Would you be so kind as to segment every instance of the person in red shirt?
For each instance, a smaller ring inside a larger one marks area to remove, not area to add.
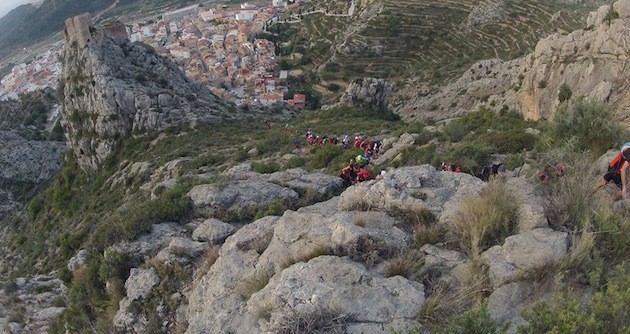
[[[614,200],[616,201],[622,198],[629,198],[628,191],[628,178],[627,173],[630,168],[630,142],[626,142],[622,147],[620,152],[613,158],[609,164],[608,169],[604,176],[600,180],[590,191],[586,198],[588,198],[603,186],[612,180],[621,190],[617,191],[614,196]]]
[[[371,176],[368,170],[364,168],[361,168],[357,173],[356,177],[356,181],[359,182],[361,182],[366,181],[371,179]]]

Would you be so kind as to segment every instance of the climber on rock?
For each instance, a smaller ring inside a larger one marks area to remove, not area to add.
[[[630,165],[630,142],[627,142],[621,146],[621,150],[609,163],[607,172],[604,175],[599,181],[588,193],[587,198],[589,197],[602,187],[612,180],[621,190],[615,192],[614,199],[616,201],[622,198],[629,198],[628,191],[628,172]]]

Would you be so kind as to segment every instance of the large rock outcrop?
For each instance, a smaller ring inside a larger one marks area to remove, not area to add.
[[[360,108],[377,108],[380,110],[386,110],[392,93],[392,84],[384,79],[368,78],[363,78],[363,79],[352,82],[347,88],[340,100],[341,102],[353,107]]]
[[[0,220],[21,206],[21,199],[15,196],[16,191],[20,189],[24,190],[29,188],[33,189],[38,185],[50,179],[61,167],[66,149],[65,143],[56,141],[40,141],[28,140],[12,132],[0,131]]]
[[[66,42],[63,52],[62,86],[63,90],[63,123],[69,145],[73,149],[81,167],[86,170],[97,169],[119,146],[124,138],[134,132],[158,131],[173,125],[193,123],[197,121],[212,122],[243,117],[207,89],[189,80],[176,64],[161,57],[149,46],[139,43],[131,43],[126,39],[124,27],[117,25],[101,28],[92,28],[89,14],[66,20],[65,38]]]
[[[475,64],[456,81],[441,88],[437,92],[424,96],[410,98],[392,108],[406,120],[429,119],[446,119],[485,107],[500,109],[504,106],[520,110],[527,119],[550,119],[560,103],[558,96],[560,88],[563,84],[570,88],[573,96],[585,96],[591,99],[608,102],[616,111],[616,117],[630,123],[630,72],[626,69],[630,68],[630,0],[620,0],[612,4],[601,7],[598,11],[591,13],[586,24],[586,29],[578,30],[568,33],[555,33],[537,43],[534,52],[516,60],[506,61],[495,59],[484,60]]]

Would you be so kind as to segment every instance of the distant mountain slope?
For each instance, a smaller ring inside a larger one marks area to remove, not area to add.
[[[12,50],[30,45],[45,38],[51,34],[62,30],[65,19],[85,12],[89,12],[93,13],[108,7],[115,1],[113,0],[92,0],[88,1],[72,0],[47,0],[38,8],[28,5],[23,5],[13,10],[0,20],[0,57],[3,57],[10,53]]]
[[[538,40],[556,31],[572,31],[582,27],[589,10],[586,6],[569,5],[545,0],[504,0],[490,1],[468,0],[459,1],[415,0],[396,1],[392,0],[357,1],[352,18],[320,14],[304,15],[301,21],[290,25],[299,32],[295,40],[302,40],[316,66],[328,63],[323,69],[324,79],[351,79],[360,76],[385,77],[417,77],[423,82],[439,83],[455,74],[459,75],[461,70],[478,60],[492,58],[512,59],[530,52]]]
[[[51,35],[62,30],[66,19],[87,12],[94,15],[108,8],[108,14],[101,16],[101,19],[127,11],[143,11],[149,9],[162,8],[168,5],[184,6],[191,1],[181,0],[155,0],[149,1],[141,0],[47,0],[39,7],[24,5],[16,8],[0,19],[0,58],[6,57],[14,50],[31,45],[46,38]]]

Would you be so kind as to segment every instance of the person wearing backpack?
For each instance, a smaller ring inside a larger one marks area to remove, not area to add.
[[[621,150],[610,162],[608,166],[608,170],[595,186],[590,191],[586,198],[588,198],[603,186],[612,180],[621,190],[617,191],[614,196],[614,200],[616,201],[622,198],[629,198],[628,191],[628,177],[627,173],[630,168],[630,142],[627,142],[621,146]]]

